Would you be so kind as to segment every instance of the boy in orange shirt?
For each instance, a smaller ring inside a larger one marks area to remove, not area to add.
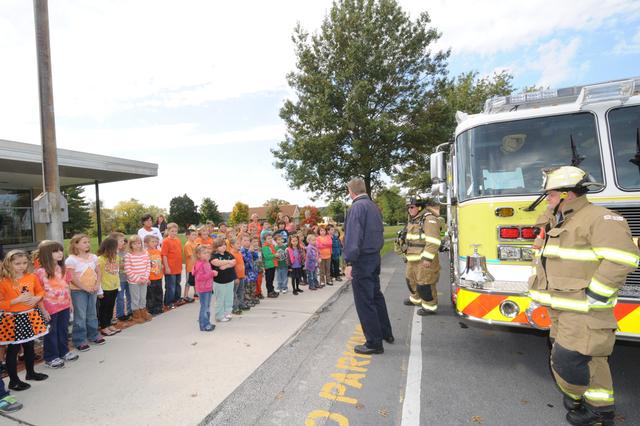
[[[163,274],[162,267],[162,256],[161,251],[158,249],[159,239],[152,235],[146,235],[144,241],[144,246],[147,247],[147,252],[149,256],[151,265],[149,278],[150,282],[146,296],[146,301],[147,311],[152,315],[157,315],[162,313],[163,298],[162,283]]]
[[[192,273],[195,262],[195,250],[198,245],[196,242],[197,235],[195,226],[190,226],[185,233],[187,240],[184,246],[185,266],[185,272],[187,275],[187,280],[185,287],[183,298],[186,302],[190,303],[195,300],[189,296],[189,288],[195,286],[195,279]],[[194,288],[194,297],[197,297],[197,293]]]
[[[167,234],[163,242],[161,251],[164,269],[165,279],[165,284],[164,305],[171,309],[175,308],[175,304],[180,298],[181,292],[181,288],[180,284],[182,271],[182,247],[181,242],[177,236],[178,230],[178,225],[172,222],[167,225]]]
[[[245,303],[244,297],[246,278],[244,261],[241,251],[240,253],[241,239],[231,238],[228,240],[231,245],[230,253],[233,255],[236,261],[235,267],[236,277],[234,284],[234,300],[232,314],[241,315],[243,310],[247,310],[251,308]]]

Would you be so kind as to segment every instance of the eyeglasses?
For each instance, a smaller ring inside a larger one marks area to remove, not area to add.
[[[412,205],[407,208],[412,209],[414,209],[418,207],[414,205],[413,205]]]

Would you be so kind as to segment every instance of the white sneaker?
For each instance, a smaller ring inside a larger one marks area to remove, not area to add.
[[[225,314],[225,318],[229,319],[230,321],[233,317],[231,313],[227,313],[229,314]]]
[[[287,289],[283,289],[282,292],[284,294],[288,293],[287,292]]]
[[[51,361],[45,361],[45,365],[50,368],[55,369],[63,368],[64,366],[64,361],[60,358],[56,358]]]
[[[78,359],[79,357],[79,355],[73,351],[69,351],[66,355],[65,353],[64,360],[67,361],[74,361]]]
[[[226,317],[223,317],[223,318],[216,321],[221,322],[226,322],[230,321],[230,318]]]

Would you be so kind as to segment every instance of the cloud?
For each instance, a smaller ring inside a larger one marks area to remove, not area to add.
[[[581,38],[575,37],[567,42],[559,39],[554,39],[539,46],[537,50],[538,56],[528,65],[532,69],[540,72],[540,76],[536,84],[545,87],[558,87],[559,84],[570,80],[575,82],[580,79],[577,77],[584,73],[588,67],[588,61],[578,66],[574,64],[574,60],[581,45]]]
[[[630,40],[620,39],[614,47],[613,52],[617,54],[633,54],[640,53],[640,29],[634,34]]]

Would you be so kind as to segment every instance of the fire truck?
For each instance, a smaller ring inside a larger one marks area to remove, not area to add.
[[[533,303],[527,296],[527,282],[532,272],[533,243],[538,231],[533,225],[546,206],[542,192],[542,169],[575,164],[605,186],[588,194],[589,201],[617,212],[628,220],[636,244],[640,235],[640,77],[554,90],[542,90],[488,99],[481,113],[471,115],[461,112],[456,113],[457,126],[453,141],[439,146],[430,158],[432,185],[431,193],[446,201],[448,233],[450,246],[451,298],[457,314],[470,320],[499,325],[548,329],[550,321],[546,308]],[[617,338],[640,341],[640,269],[636,269],[627,279],[619,294],[615,312],[618,322]]]

